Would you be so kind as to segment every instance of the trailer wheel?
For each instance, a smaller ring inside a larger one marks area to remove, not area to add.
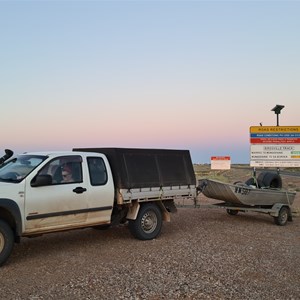
[[[12,251],[14,244],[14,237],[12,229],[10,227],[5,221],[1,220],[0,221],[0,266],[2,266],[6,261],[10,255]]]
[[[278,216],[276,217],[274,217],[274,221],[276,225],[282,226],[286,225],[287,222],[289,217],[289,209],[287,207],[283,206],[280,210]]]
[[[156,238],[160,234],[162,226],[162,215],[161,211],[158,206],[152,203],[149,203],[142,205],[137,216],[136,220],[129,220],[129,229],[133,236],[141,240],[150,240]]]
[[[226,210],[229,215],[237,215],[238,214],[238,210],[226,209],[228,210]]]

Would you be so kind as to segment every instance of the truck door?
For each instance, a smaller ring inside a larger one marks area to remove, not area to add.
[[[112,212],[114,199],[114,186],[111,172],[110,171],[108,162],[105,156],[101,157],[97,156],[92,156],[88,155],[87,158],[88,172],[89,192],[87,195],[87,200],[89,207],[93,207],[95,209],[89,213],[88,218],[90,223],[95,224],[101,224],[110,223],[111,219]]]
[[[48,185],[34,187],[28,182],[26,183],[25,200],[25,234],[59,230],[64,229],[89,226],[110,223],[113,206],[114,196],[114,186],[111,173],[107,168],[108,162],[105,157],[84,157],[77,155],[63,156],[57,157],[44,166],[36,175],[43,175],[50,176],[51,180]]]
[[[88,188],[83,179],[82,158],[80,155],[70,155],[57,157],[44,166],[38,173],[38,175],[47,175],[52,179],[49,185],[33,187],[30,182],[26,182],[25,201],[25,233],[52,231],[58,229],[66,229],[76,227],[80,224],[85,225],[88,219],[88,209],[87,194]]]

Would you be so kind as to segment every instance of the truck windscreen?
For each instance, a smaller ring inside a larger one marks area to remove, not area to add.
[[[19,182],[23,180],[27,175],[47,158],[47,156],[31,155],[20,155],[4,163],[0,169],[0,181],[9,182]]]

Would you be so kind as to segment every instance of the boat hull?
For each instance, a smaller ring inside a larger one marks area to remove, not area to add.
[[[206,197],[224,201],[232,205],[237,206],[272,206],[277,203],[292,205],[296,194],[296,192],[287,191],[282,189],[266,189],[254,188],[244,184],[228,184],[216,180],[204,179],[199,181],[199,186],[201,191]]]

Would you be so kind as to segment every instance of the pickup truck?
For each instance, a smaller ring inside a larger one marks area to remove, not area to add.
[[[6,262],[12,252],[14,244],[20,242],[22,237],[34,237],[47,233],[88,227],[97,228],[103,228],[123,223],[128,223],[128,227],[133,236],[138,239],[147,240],[154,239],[160,234],[163,221],[170,221],[170,212],[176,212],[175,199],[193,199],[197,196],[196,181],[189,150],[149,149],[121,148],[75,148],[66,152],[40,152],[26,153],[14,156],[11,150],[5,150],[6,154],[0,158],[0,266]]]

